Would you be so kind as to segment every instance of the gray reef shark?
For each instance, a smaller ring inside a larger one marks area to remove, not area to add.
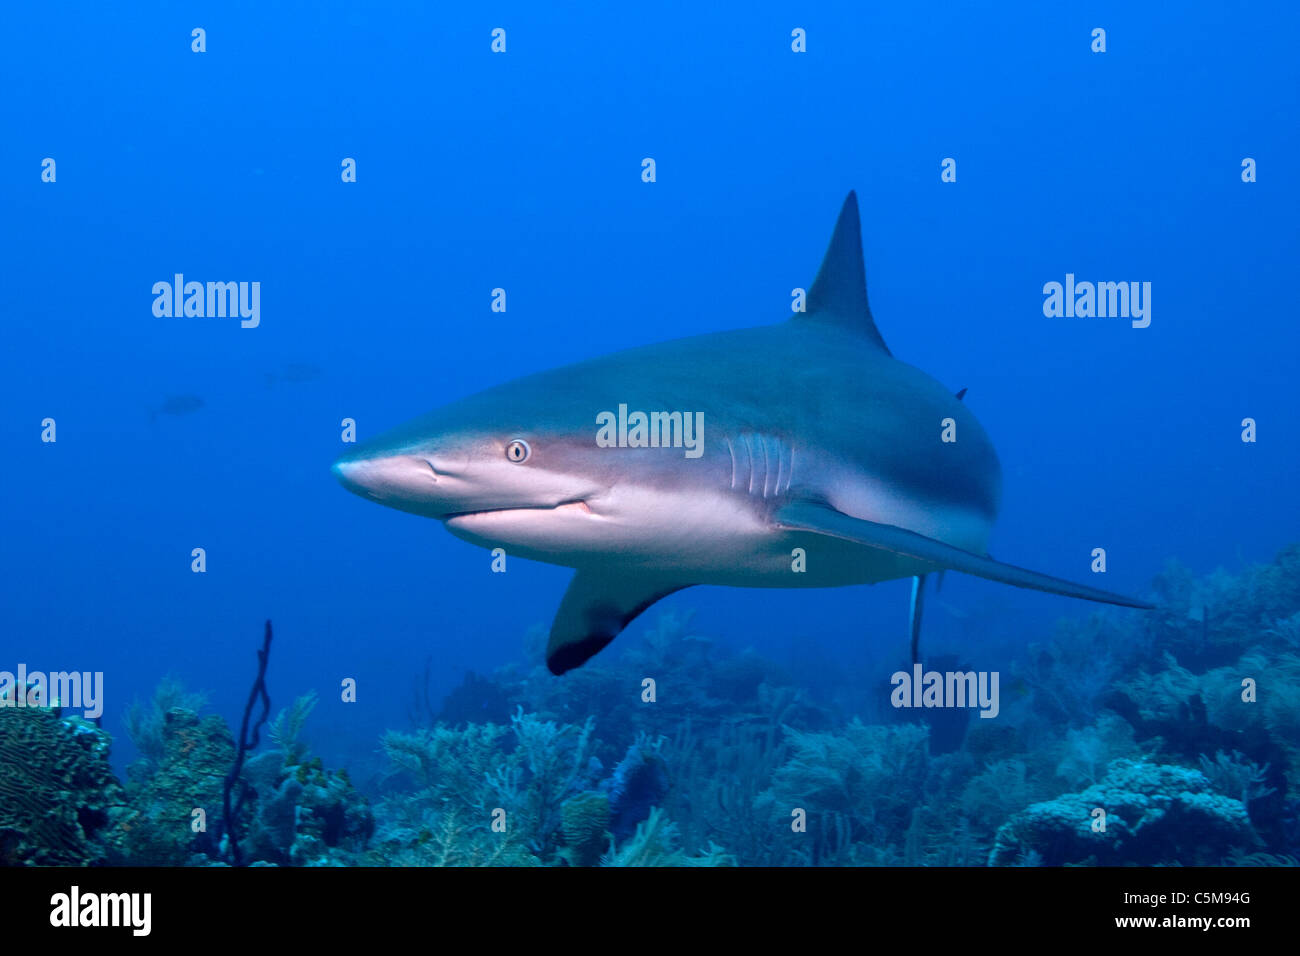
[[[547,652],[547,667],[557,675],[585,663],[654,602],[687,586],[704,584],[750,587],[832,587],[913,577],[912,634],[914,658],[926,573],[955,570],[1000,582],[1110,604],[1146,608],[1145,602],[994,561],[986,551],[1000,496],[1000,464],[985,430],[957,395],[921,371],[892,357],[868,307],[856,195],[849,193],[803,311],[778,324],[710,334],[639,347],[522,378],[463,399],[360,445],[337,460],[332,471],[349,490],[390,507],[440,520],[454,535],[489,549],[577,569],[553,622]]]

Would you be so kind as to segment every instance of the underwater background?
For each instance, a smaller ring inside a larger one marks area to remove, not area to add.
[[[1300,854],[1300,541],[1295,310],[1298,80],[1295,7],[1183,5],[1174,13],[1103,3],[1075,13],[1007,3],[928,11],[757,3],[738,9],[495,6],[487,12],[407,3],[12,8],[0,41],[0,233],[5,340],[0,352],[3,544],[0,548],[0,670],[103,672],[104,712],[97,725],[54,709],[0,708],[0,854],[5,863],[200,863],[232,861],[220,805],[267,618],[276,630],[266,676],[272,719],[243,769],[239,861],[290,864],[833,864],[1294,863]],[[1003,500],[990,551],[1002,560],[1090,584],[1093,548],[1106,548],[1105,589],[1152,599],[1154,612],[1105,608],[953,574],[928,602],[921,641],[926,667],[1000,672],[1001,714],[892,709],[889,675],[908,666],[908,581],[830,590],[689,588],[660,602],[585,667],[556,679],[540,663],[545,634],[571,571],[520,559],[491,574],[491,557],[428,521],[359,501],[329,475],[347,417],[363,440],[437,406],[514,377],[652,341],[784,320],[793,288],[810,285],[846,191],[858,191],[871,309],[893,354],[958,390],[989,432],[1003,465]],[[1042,287],[1070,273],[1082,280],[1151,282],[1151,323],[1044,316]],[[260,322],[154,316],[152,286],[179,273],[199,281],[260,281]],[[1108,807],[1108,832],[1090,829],[1092,807]],[[808,832],[791,831],[791,807],[807,809]],[[645,675],[658,683],[657,703],[640,701]],[[491,311],[496,287],[508,289],[508,312]]]

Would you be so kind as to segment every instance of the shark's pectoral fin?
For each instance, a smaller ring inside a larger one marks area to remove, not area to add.
[[[658,600],[689,585],[652,575],[578,569],[569,585],[553,623],[546,652],[547,668],[558,675],[581,665],[611,642],[629,623]]]
[[[791,502],[777,511],[775,521],[779,527],[827,535],[912,558],[933,565],[935,570],[947,568],[1019,587],[1044,591],[1097,602],[1137,608],[1152,608],[1149,603],[1002,563],[901,528],[856,518],[814,502]]]

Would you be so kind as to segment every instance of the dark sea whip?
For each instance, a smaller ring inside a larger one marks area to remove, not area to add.
[[[231,793],[239,777],[246,754],[259,745],[259,729],[266,721],[269,714],[270,701],[265,684],[265,676],[272,637],[271,621],[266,620],[263,647],[257,651],[259,665],[256,679],[251,689],[243,715],[235,759],[231,772],[226,778],[223,790],[223,814],[225,830],[232,864],[240,867],[243,863],[236,836],[234,821],[243,807],[249,791],[247,785],[241,785],[239,796],[232,810]],[[260,696],[262,703],[261,713],[254,725],[249,740],[249,723],[254,704]]]

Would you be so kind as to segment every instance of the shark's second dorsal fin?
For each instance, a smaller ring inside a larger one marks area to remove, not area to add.
[[[833,323],[859,332],[886,353],[890,353],[876,327],[868,305],[858,206],[856,192],[850,191],[843,204],[831,241],[807,298],[807,311],[800,319]]]

